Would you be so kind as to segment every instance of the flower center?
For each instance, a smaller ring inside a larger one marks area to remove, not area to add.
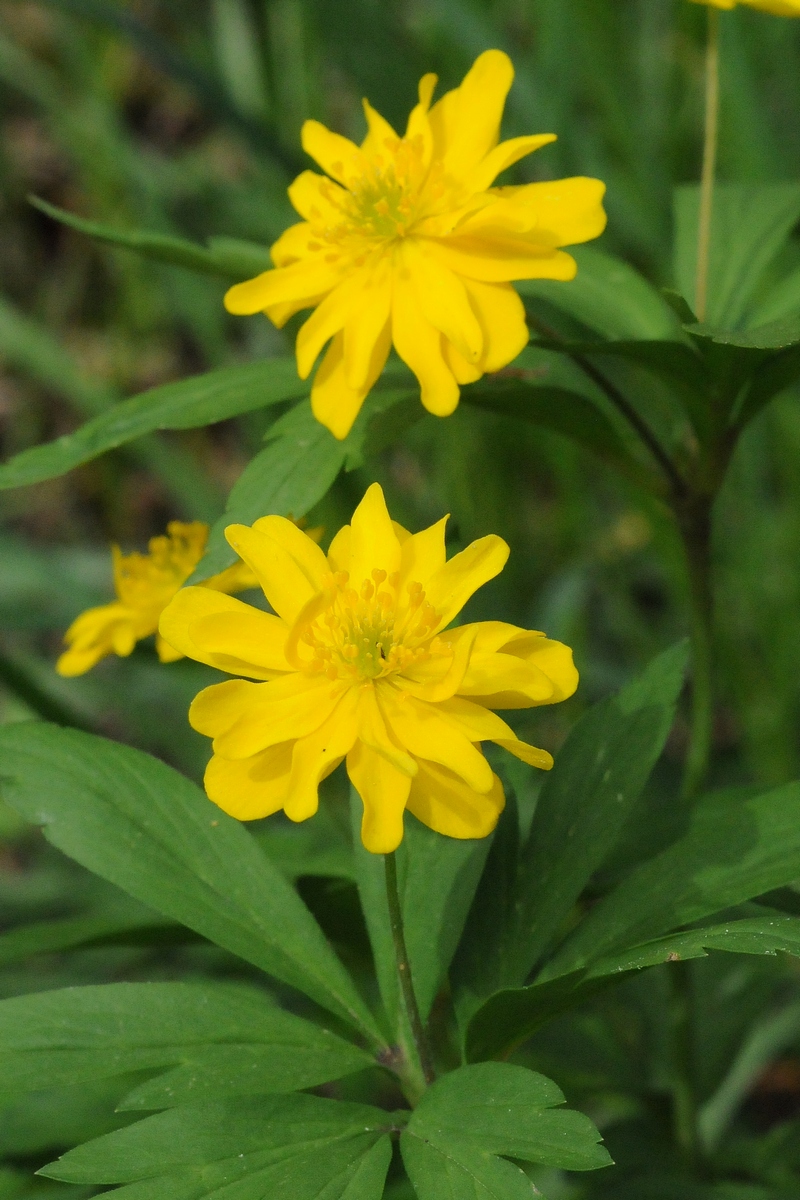
[[[387,576],[385,570],[375,569],[358,589],[351,586],[348,572],[342,572],[329,576],[319,604],[319,612],[299,632],[299,640],[313,650],[313,658],[305,664],[308,671],[326,674],[329,678],[353,681],[377,679],[397,672],[449,651],[449,647],[432,635],[440,621],[439,615],[427,600],[421,584],[412,581],[400,592],[398,575]]]
[[[385,140],[385,153],[374,156],[363,173],[348,180],[346,196],[331,185],[326,196],[342,216],[340,222],[324,229],[315,229],[315,234],[324,242],[338,244],[353,237],[381,243],[396,241],[407,236],[418,222],[428,215],[445,191],[439,163],[427,164],[423,139],[418,135],[410,139]]]

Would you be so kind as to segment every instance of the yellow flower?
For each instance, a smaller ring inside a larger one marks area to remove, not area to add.
[[[69,648],[61,655],[56,665],[57,672],[64,676],[76,676],[87,672],[101,659],[113,653],[124,657],[130,655],[137,641],[157,632],[159,619],[163,610],[196,567],[204,553],[210,528],[202,522],[185,523],[174,521],[167,526],[167,534],[150,539],[147,555],[136,553],[124,556],[117,545],[112,546],[113,575],[117,601],[87,610],[75,620],[63,638]],[[240,562],[205,582],[204,587],[229,593],[257,586],[257,581],[245,564]],[[161,662],[174,661],[182,656],[157,635],[156,647]]]
[[[736,7],[741,3],[751,7],[774,15],[790,17],[800,17],[800,0],[694,0],[694,2],[716,7],[725,10],[730,10]]]
[[[299,375],[306,379],[325,344],[331,341],[310,392],[315,415],[338,439],[346,436],[367,394],[380,375],[392,346],[420,380],[422,404],[435,415],[448,416],[458,404],[460,386],[510,363],[529,341],[522,302],[509,281],[533,278],[572,279],[577,271],[574,259],[559,248],[596,238],[605,228],[604,185],[596,179],[577,178],[512,187],[492,187],[495,178],[515,162],[556,138],[552,134],[518,137],[498,144],[500,123],[514,71],[508,55],[492,49],[479,57],[460,85],[430,107],[437,76],[426,74],[419,84],[419,98],[402,137],[364,100],[368,132],[360,147],[315,121],[304,122],[302,146],[327,174],[304,171],[290,187],[289,197],[304,221],[289,228],[271,249],[275,268],[230,289],[224,299],[228,311],[242,316],[262,311],[279,327],[304,307],[316,309],[298,333],[296,350]]]
[[[268,515],[251,526],[234,525],[225,530],[229,543],[256,575],[276,616],[229,597],[193,586],[179,591],[161,617],[160,635],[179,652],[240,677],[202,690],[190,708],[190,723],[215,741],[204,783],[210,799],[239,820],[259,819],[282,809],[291,820],[303,821],[317,812],[319,783],[346,758],[349,777],[363,800],[362,841],[372,853],[390,853],[402,841],[404,809],[438,832],[457,838],[479,838],[490,834],[504,806],[503,788],[480,749],[480,742],[493,741],[533,766],[550,769],[552,756],[521,741],[492,708],[522,708],[559,702],[574,693],[578,679],[569,648],[540,634],[494,620],[447,629],[472,594],[504,568],[509,548],[498,536],[486,536],[446,562],[445,519],[413,536],[390,519],[380,486],[371,486],[348,525],[335,536],[327,555],[287,519]]]

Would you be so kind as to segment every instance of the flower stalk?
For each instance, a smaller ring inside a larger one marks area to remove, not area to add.
[[[398,889],[396,856],[393,852],[384,855],[386,892],[398,976],[403,1003],[422,1072],[426,1085],[430,1085],[435,1079],[431,1052],[414,991],[410,962],[406,946],[401,906]]]
[[[708,31],[705,78],[705,128],[698,229],[695,300],[695,311],[699,321],[705,321],[708,307],[708,289],[714,193],[718,145],[719,111],[719,11],[711,6],[708,10]]]

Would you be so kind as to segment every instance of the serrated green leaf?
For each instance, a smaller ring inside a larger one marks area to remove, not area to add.
[[[688,924],[787,884],[800,877],[800,784],[791,784],[762,795],[741,797],[726,792],[701,799],[693,811],[687,832],[664,851],[635,869],[608,895],[595,905],[543,972],[545,979],[592,964],[611,952],[656,938],[682,925]]]
[[[800,918],[766,916],[762,919],[736,920],[719,925],[678,933],[602,957],[586,969],[582,969],[522,988],[503,990],[490,997],[472,1017],[465,1036],[465,1051],[468,1060],[477,1061],[505,1054],[555,1017],[585,1002],[599,991],[629,975],[666,963],[706,957],[709,950],[756,955],[773,955],[781,951],[800,957]]]
[[[196,428],[225,420],[237,415],[291,399],[302,394],[307,387],[298,377],[293,359],[272,359],[264,361],[220,369],[184,380],[168,383],[121,402],[93,419],[72,434],[65,435],[52,442],[25,450],[0,467],[0,489],[16,488],[59,476],[111,449],[121,446],[155,430]]]
[[[675,314],[659,292],[629,264],[592,246],[581,246],[569,249],[578,264],[578,273],[574,280],[567,282],[540,280],[518,281],[515,286],[522,296],[543,299],[609,339],[635,340],[675,339],[681,336],[680,324]]]
[[[323,1028],[279,1009],[255,989],[211,984],[155,983],[133,984],[123,983],[58,990],[0,1001],[0,1076],[3,1088],[18,1093],[162,1067],[175,1068],[138,1086],[121,1105],[129,1109],[164,1108],[228,1096],[285,1092],[311,1087],[367,1067],[374,1061],[368,1054]]]
[[[762,279],[800,217],[800,186],[793,184],[738,185],[719,184],[715,187],[709,274],[707,322],[722,330],[733,330],[742,327]],[[699,187],[691,185],[678,188],[675,195],[676,234],[674,268],[677,289],[694,307],[698,234]]]
[[[210,239],[208,249],[183,239],[154,232],[116,229],[98,222],[81,218],[32,195],[29,200],[35,207],[60,223],[102,242],[128,250],[155,261],[164,262],[204,274],[209,274],[233,281],[262,273],[273,266],[268,248],[253,243],[222,237]]]
[[[392,1115],[378,1109],[300,1094],[172,1109],[80,1146],[44,1168],[41,1173],[61,1181],[81,1183],[129,1183],[118,1192],[119,1200],[143,1200],[167,1195],[198,1199],[224,1188],[233,1189],[238,1200],[269,1196],[277,1200],[379,1200],[392,1149],[387,1133],[396,1127]]]
[[[579,1112],[556,1108],[565,1102],[562,1092],[551,1080],[526,1068],[503,1063],[483,1063],[461,1068],[439,1079],[426,1091],[400,1138],[405,1166],[421,1200],[438,1200],[445,1195],[457,1200],[478,1197],[523,1197],[522,1185],[503,1156],[547,1166],[584,1172],[611,1164],[592,1120]],[[530,1194],[530,1182],[520,1173]]]
[[[380,1040],[376,1027],[354,984],[295,891],[262,852],[242,825],[213,806],[195,785],[162,762],[129,747],[94,736],[39,723],[26,723],[0,728],[0,787],[4,799],[32,823],[43,826],[46,838],[71,857],[136,898],[304,992],[373,1039]]]

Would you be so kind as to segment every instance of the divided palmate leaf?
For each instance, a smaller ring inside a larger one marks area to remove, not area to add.
[[[616,696],[592,708],[574,727],[543,784],[530,834],[519,860],[514,903],[510,906],[506,927],[484,926],[460,960],[461,1011],[464,1015],[498,987],[521,984],[559,932],[560,927],[590,879],[613,848],[633,810],[670,731],[684,676],[688,647],[683,641],[656,658],[644,674]]]
[[[550,978],[590,965],[613,952],[619,952],[783,886],[800,877],[800,784],[793,783],[759,796],[740,796],[726,792],[707,796],[694,807],[686,833],[658,855],[636,868],[588,913],[543,972],[542,978]]]
[[[505,990],[495,994],[476,1012],[469,1025],[465,1039],[467,1060],[477,1061],[505,1054],[555,1017],[582,1003],[624,976],[665,963],[703,957],[711,950],[757,955],[772,955],[782,952],[800,957],[800,918],[773,915],[760,918],[736,920],[719,925],[681,932],[600,958],[588,969],[582,969],[522,988]]]
[[[344,968],[294,889],[261,851],[243,826],[216,808],[194,784],[163,763],[135,749],[88,734],[33,722],[7,726],[0,730],[0,789],[3,799],[33,824],[42,825],[49,841],[84,866],[146,903],[296,988],[347,1021],[373,1041],[380,1041],[376,1025]]]
[[[374,1060],[363,1051],[317,1025],[279,1009],[256,989],[215,984],[153,983],[124,983],[70,988],[0,1001],[0,1076],[7,1091],[17,1093],[117,1076],[133,1071],[169,1067],[173,1069],[138,1086],[120,1106],[127,1109],[164,1108],[228,1096],[288,1092],[317,1085],[369,1066]]]
[[[396,1127],[392,1114],[367,1106],[298,1094],[271,1098],[247,1099],[172,1109],[78,1147],[40,1171],[51,1178],[78,1184],[128,1184],[114,1194],[121,1200],[199,1200],[221,1192],[245,1200],[380,1200],[391,1155],[390,1131]]]
[[[130,908],[38,922],[20,926],[0,935],[0,966],[21,961],[39,953],[52,953],[94,944],[137,942],[145,940],[161,940],[171,938],[174,934],[192,936],[174,922],[139,905],[132,904]]]
[[[531,1196],[532,1185],[521,1169],[506,1161],[510,1158],[567,1170],[586,1171],[609,1165],[611,1161],[592,1122],[584,1114],[556,1107],[565,1103],[562,1092],[552,1081],[525,1068],[504,1063],[485,1063],[460,1068],[437,1081],[424,1095],[401,1136],[401,1149],[406,1169],[421,1200],[469,1200],[501,1197],[516,1200]]]
[[[294,360],[277,358],[243,365],[224,368],[184,380],[167,383],[123,401],[95,417],[73,433],[65,435],[51,442],[25,450],[0,467],[0,490],[20,487],[59,476],[98,456],[155,430],[196,428],[225,420],[238,415],[301,396],[308,386],[298,378]]]

